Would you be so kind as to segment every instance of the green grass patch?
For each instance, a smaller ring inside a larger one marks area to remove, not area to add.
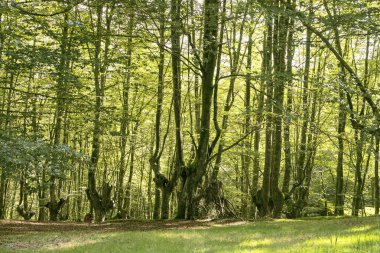
[[[4,253],[9,252],[75,252],[82,253],[89,252],[93,253],[124,252],[163,252],[167,253],[174,252],[280,252],[375,252],[380,252],[380,217],[366,217],[364,218],[320,218],[292,220],[257,221],[244,224],[238,223],[231,223],[223,224],[211,223],[207,226],[201,226],[190,228],[164,229],[157,229],[145,231],[116,231],[108,232],[104,230],[32,232],[13,234],[0,234],[0,252]]]

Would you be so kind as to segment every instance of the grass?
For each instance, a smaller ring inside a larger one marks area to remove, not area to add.
[[[320,218],[310,219],[262,221],[246,223],[208,223],[204,226],[197,226],[189,228],[157,229],[142,231],[117,231],[108,232],[103,230],[65,231],[56,230],[47,232],[33,231],[14,233],[0,234],[0,253],[17,252],[83,252],[99,253],[118,252],[163,252],[167,253],[174,252],[298,252],[306,253],[311,252],[380,252],[380,217],[366,217],[364,218]]]

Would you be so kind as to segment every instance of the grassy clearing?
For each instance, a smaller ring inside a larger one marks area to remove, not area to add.
[[[238,222],[224,224],[212,223],[186,228],[187,224],[181,228],[156,228],[143,231],[123,231],[112,229],[89,229],[78,231],[62,231],[58,229],[51,231],[33,231],[14,233],[0,234],[0,252],[4,253],[9,252],[79,252],[103,253],[114,252],[214,252],[341,252],[380,252],[380,217],[367,217],[365,218],[322,218],[314,219],[263,221],[247,223]]]

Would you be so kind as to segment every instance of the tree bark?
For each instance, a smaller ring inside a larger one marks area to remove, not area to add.
[[[378,137],[376,138],[375,155],[375,166],[374,164],[375,176],[374,181],[375,187],[374,185],[375,191],[375,205],[374,203],[375,210],[375,214],[378,215],[379,215],[380,194],[379,179],[379,148],[380,138]]]
[[[293,102],[293,90],[292,86],[293,82],[292,63],[294,55],[293,50],[294,52],[294,44],[293,40],[294,32],[294,20],[291,19],[289,25],[287,41],[287,52],[286,75],[287,81],[286,83],[288,87],[287,92],[287,100],[286,111],[287,115],[285,116],[284,133],[284,146],[285,166],[284,177],[282,187],[282,191],[285,195],[288,194],[291,176],[292,168],[292,154],[290,140],[290,129],[292,108]]]
[[[263,204],[262,209],[259,214],[261,216],[265,216],[270,214],[269,208],[270,188],[271,188],[270,181],[272,162],[272,101],[273,97],[272,64],[273,40],[273,19],[272,14],[268,13],[266,20],[266,44],[264,48],[264,59],[266,59],[265,65],[266,93],[266,103],[265,110],[266,114],[265,133],[265,150],[264,167],[262,187],[262,200]]]
[[[274,79],[274,92],[273,96],[275,104],[273,106],[273,111],[274,117],[273,121],[274,127],[274,131],[272,137],[272,148],[273,148],[270,178],[270,194],[274,204],[273,217],[280,217],[283,203],[283,196],[278,184],[281,163],[282,145],[282,112],[285,82],[284,76],[286,68],[285,58],[287,41],[286,38],[288,27],[288,21],[286,17],[282,15],[280,15],[275,18],[274,34],[273,41],[274,46],[273,51]],[[285,9],[284,2],[283,0],[279,0],[276,4],[279,8]]]
[[[183,187],[183,195],[180,197],[184,200],[187,219],[193,219],[195,214],[194,210],[196,201],[193,197],[200,182],[205,173],[207,167],[209,154],[210,123],[211,119],[211,110],[213,93],[214,75],[218,51],[218,39],[219,1],[217,0],[205,0],[204,7],[204,17],[203,21],[204,25],[203,44],[203,57],[201,65],[202,78],[201,91],[202,103],[200,123],[200,134],[197,147],[195,160],[191,164],[187,166],[184,172],[187,176],[186,182]],[[184,216],[182,212],[180,216]]]
[[[120,218],[125,219],[127,214],[123,208],[125,196],[124,186],[124,182],[127,153],[126,151],[127,143],[127,139],[129,135],[129,104],[129,95],[131,75],[132,61],[132,49],[134,22],[134,12],[132,8],[129,18],[127,35],[128,34],[127,48],[126,73],[126,79],[123,83],[123,93],[122,102],[123,100],[122,115],[120,125],[120,151],[121,153],[120,158],[119,173],[117,191],[117,211]]]
[[[344,137],[346,122],[346,110],[344,100],[345,102],[345,92],[343,87],[339,84],[339,101],[338,124],[338,158],[336,172],[336,185],[335,208],[335,215],[344,215],[344,194],[343,190],[344,182],[343,173],[344,145]],[[343,57],[343,52],[340,41],[339,32],[336,26],[333,29],[335,40],[335,44],[338,51],[336,51],[339,56]],[[346,70],[344,63],[345,62],[338,59],[340,71],[339,78],[342,84],[346,84],[345,70]],[[335,21],[333,16],[331,13],[326,1],[324,0],[323,3],[326,10],[329,18],[334,26]],[[320,34],[314,30],[311,26],[306,26],[314,33],[323,40],[320,36]],[[333,9],[335,13],[335,5]]]
[[[97,16],[96,29],[96,35],[94,43],[95,47],[93,68],[96,100],[95,99],[94,116],[94,123],[92,145],[91,164],[88,170],[88,181],[87,196],[95,213],[95,221],[100,222],[104,220],[106,214],[113,206],[111,199],[111,193],[112,187],[107,184],[103,184],[101,193],[99,194],[96,188],[96,179],[95,175],[100,155],[102,128],[102,117],[103,104],[106,80],[105,75],[108,65],[108,57],[110,41],[110,26],[113,14],[113,10],[114,6],[107,7],[106,20],[106,31],[104,47],[103,65],[101,59],[101,50],[103,34],[102,35],[103,4],[97,2],[96,9]]]

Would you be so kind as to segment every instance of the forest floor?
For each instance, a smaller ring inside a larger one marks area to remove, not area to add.
[[[226,220],[206,221],[141,221],[133,220],[108,222],[101,224],[89,224],[69,222],[50,222],[0,221],[0,252],[89,252],[93,253],[124,252],[260,252],[374,252],[380,252],[380,217],[344,218],[325,217],[294,220],[273,220],[251,221]]]

